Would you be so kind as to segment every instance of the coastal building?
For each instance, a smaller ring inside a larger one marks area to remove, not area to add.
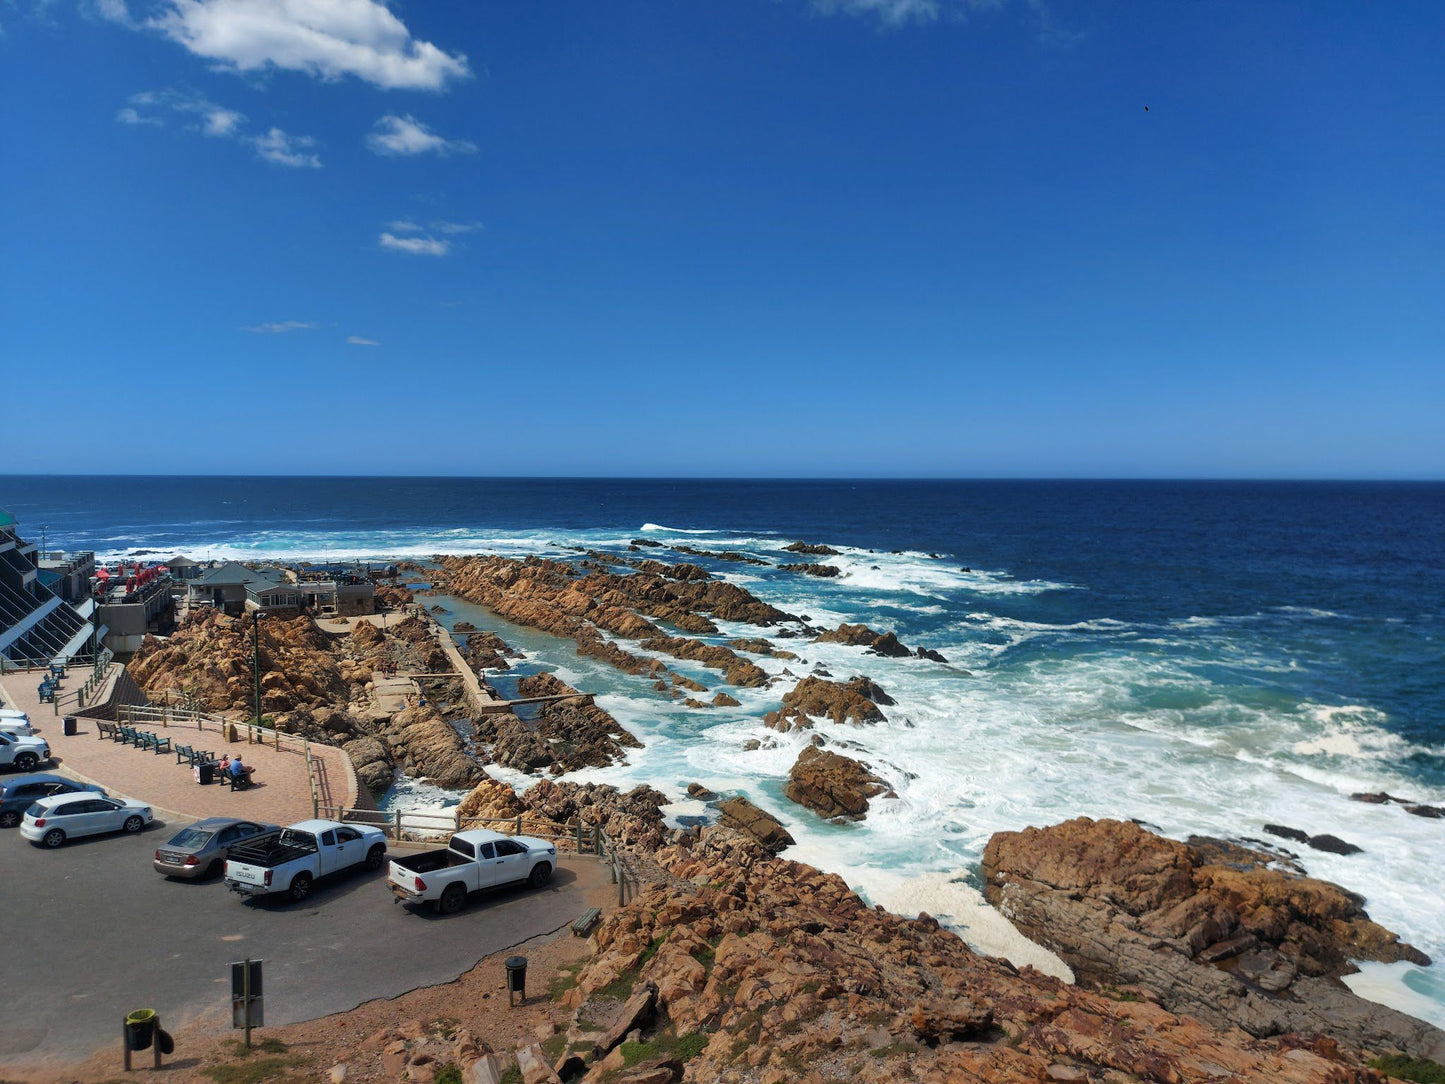
[[[375,585],[367,574],[357,569],[326,567],[304,567],[294,574],[297,585],[303,595],[303,606],[317,615],[350,616],[376,613]]]
[[[113,572],[103,567],[95,578],[94,597],[98,605],[99,620],[106,628],[102,641],[106,647],[119,654],[129,654],[139,649],[146,634],[167,634],[175,624],[175,603],[172,578],[167,566],[131,567],[120,565]]]
[[[187,581],[197,578],[205,572],[205,566],[182,555],[178,555],[166,563],[173,579],[179,581]]]
[[[37,566],[39,581],[70,604],[75,605],[82,603],[91,596],[91,579],[95,573],[95,554],[90,551],[70,553],[60,551],[42,552],[38,554]]]
[[[247,612],[265,613],[282,617],[292,617],[300,614],[303,604],[302,593],[297,584],[289,580],[285,572],[278,569],[252,570],[251,578],[245,585],[244,607]]]
[[[0,666],[27,666],[44,665],[94,653],[99,633],[94,621],[94,602],[88,597],[73,605],[45,582],[63,586],[85,568],[87,559],[93,564],[93,554],[79,554],[56,560],[42,579],[40,548],[20,537],[16,519],[0,510]]]
[[[233,615],[239,615],[245,607],[247,596],[247,586],[258,576],[255,571],[234,561],[228,561],[187,581],[187,608],[211,606]]]

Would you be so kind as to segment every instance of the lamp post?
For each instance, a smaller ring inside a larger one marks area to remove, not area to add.
[[[259,626],[263,615],[259,611],[254,615],[253,630],[253,658],[255,709],[255,722],[258,729],[262,723],[261,678],[259,648]]]

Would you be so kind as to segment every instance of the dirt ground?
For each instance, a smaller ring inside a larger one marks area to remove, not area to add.
[[[501,1056],[504,1068],[517,1048],[534,1044],[566,1027],[571,1013],[550,996],[554,983],[566,983],[589,954],[589,941],[565,932],[544,941],[539,939],[486,959],[453,982],[363,1004],[347,1012],[287,1026],[262,1028],[253,1032],[253,1050],[246,1052],[240,1041],[242,1032],[230,1030],[224,1019],[200,1021],[175,1031],[175,1050],[159,1071],[152,1068],[152,1051],[133,1054],[134,1071],[124,1072],[120,1043],[83,1061],[20,1075],[0,1069],[0,1084],[286,1084],[333,1081],[333,1067],[345,1065],[345,1082],[400,1081],[406,1062],[421,1053],[431,1058],[407,1069],[410,1082],[425,1084],[452,1061],[469,1036]],[[517,953],[528,958],[525,1002],[510,1008],[505,983],[504,958]],[[395,1049],[400,1042],[408,1048],[402,1054]]]

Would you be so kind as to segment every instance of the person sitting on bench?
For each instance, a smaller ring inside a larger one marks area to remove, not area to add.
[[[239,754],[231,758],[228,770],[233,780],[244,780],[246,784],[250,783],[254,768],[244,765]]]

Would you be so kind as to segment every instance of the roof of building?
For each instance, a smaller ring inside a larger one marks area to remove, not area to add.
[[[269,578],[234,561],[229,561],[204,573],[193,582],[197,586],[217,586],[251,584],[263,579],[269,580]]]
[[[172,568],[191,567],[197,567],[199,563],[182,555],[178,555],[166,563],[168,567]]]

